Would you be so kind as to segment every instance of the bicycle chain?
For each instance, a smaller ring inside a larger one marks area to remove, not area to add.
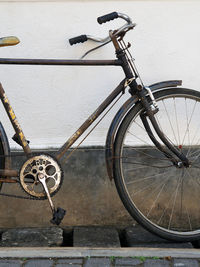
[[[10,197],[15,198],[21,199],[32,200],[40,200],[42,199],[35,198],[31,196],[22,196],[11,194],[4,193],[0,192],[0,196]],[[19,181],[16,182],[19,183]]]

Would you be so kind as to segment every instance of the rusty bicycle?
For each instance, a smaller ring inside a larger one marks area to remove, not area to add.
[[[25,136],[2,86],[0,84],[0,97],[9,118],[15,131],[13,138],[23,149],[27,158],[19,170],[11,169],[11,159],[10,148],[5,130],[0,122],[0,183],[18,182],[31,199],[48,199],[53,215],[51,222],[59,225],[65,214],[65,210],[61,208],[56,208],[51,197],[58,192],[62,184],[63,178],[63,172],[59,161],[74,143],[103,112],[127,92],[130,93],[130,97],[119,110],[114,118],[108,131],[106,143],[106,162],[109,178],[114,180],[120,197],[125,207],[133,218],[144,227],[150,231],[166,239],[180,241],[192,241],[200,238],[200,210],[199,206],[200,194],[200,174],[199,170],[200,152],[199,137],[200,92],[191,89],[181,88],[182,80],[173,80],[156,83],[148,86],[144,85],[136,67],[130,51],[130,43],[124,42],[124,37],[128,31],[133,30],[136,25],[129,16],[115,12],[97,18],[100,24],[119,18],[127,22],[118,29],[109,31],[109,36],[103,39],[88,35],[78,36],[69,40],[72,45],[90,40],[102,43],[90,50],[79,60],[45,59],[24,59],[0,58],[0,64],[51,65],[117,66],[121,67],[125,77],[95,111],[66,142],[59,150],[54,158],[46,153],[34,155]],[[114,60],[87,60],[83,59],[87,54],[109,43],[113,44],[116,56]],[[0,39],[0,46],[14,45],[19,42],[18,37],[5,37]]]

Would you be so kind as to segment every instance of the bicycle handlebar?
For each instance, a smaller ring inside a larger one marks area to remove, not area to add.
[[[74,44],[86,42],[88,39],[87,35],[82,35],[69,39],[69,41],[70,45],[74,45]]]
[[[97,18],[98,23],[100,24],[105,23],[111,20],[113,20],[117,18],[121,18],[125,20],[128,24],[132,24],[132,22],[131,18],[127,15],[122,13],[117,12],[114,12],[107,14]]]
[[[134,23],[132,23],[132,21],[130,17],[125,14],[120,13],[116,12],[113,12],[97,18],[98,23],[100,24],[105,23],[111,20],[113,20],[117,18],[121,18],[125,20],[127,23],[115,31],[115,35],[119,34],[119,33],[128,31],[128,30],[133,28],[137,25]],[[99,38],[89,35],[82,35],[69,39],[70,46],[78,43],[82,43],[88,40],[92,40],[96,42],[105,43],[109,41],[110,39],[109,35],[105,38]]]
[[[117,18],[118,18],[118,13],[117,12],[114,12],[107,14],[97,18],[97,22],[100,24],[105,23],[111,20],[113,20]]]

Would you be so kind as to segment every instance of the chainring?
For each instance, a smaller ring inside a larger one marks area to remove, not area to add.
[[[23,189],[27,194],[32,196],[38,199],[46,199],[47,197],[42,184],[41,183],[38,178],[38,174],[41,173],[45,175],[46,179],[46,184],[48,188],[50,195],[52,196],[56,194],[60,188],[62,184],[63,180],[63,172],[57,160],[51,156],[47,154],[43,154],[35,156],[34,156],[25,161],[21,168],[19,175],[20,179],[20,184]]]

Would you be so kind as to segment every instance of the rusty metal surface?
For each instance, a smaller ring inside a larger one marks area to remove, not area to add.
[[[20,179],[19,180],[22,187],[28,194],[39,199],[44,199],[46,198],[46,194],[42,185],[44,182],[43,183],[39,183],[38,179],[41,180],[45,181],[45,186],[48,190],[49,194],[52,196],[56,194],[60,188],[62,184],[63,178],[63,172],[61,168],[59,163],[52,157],[49,155],[42,153],[42,154],[31,157],[27,160],[25,161],[20,170],[19,175]],[[39,178],[39,175],[42,175],[42,177]]]
[[[6,183],[17,183],[17,181],[13,179],[5,178],[0,178],[0,182],[3,183],[1,182]]]
[[[122,91],[123,93],[124,88],[125,78],[112,92],[103,102],[96,110],[80,127],[67,141],[59,150],[56,156],[57,159],[60,159],[74,143],[88,128],[110,104]]]
[[[18,171],[17,170],[7,169],[0,169],[0,176],[5,176],[14,177],[18,177]],[[1,178],[0,180],[1,182]]]
[[[15,131],[18,138],[19,139],[25,153],[26,154],[30,154],[31,152],[30,148],[26,139],[24,135],[20,125],[12,108],[9,101],[1,84],[0,85],[0,97],[3,105],[5,109],[13,127]]]
[[[116,52],[120,50],[119,41],[118,43],[117,37],[113,34],[117,31],[112,32],[114,31],[109,31],[109,34],[113,44]]]
[[[3,95],[5,92],[3,88],[1,82],[0,85],[0,97],[3,97]]]

